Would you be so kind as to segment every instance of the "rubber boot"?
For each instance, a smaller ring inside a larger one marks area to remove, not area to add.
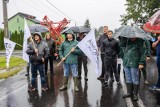
[[[133,93],[133,84],[129,83],[125,84],[127,85],[127,94],[124,94],[123,97],[124,98],[132,97]]]
[[[134,101],[138,101],[138,94],[137,96],[138,93],[139,85],[135,85],[134,83],[133,88],[133,99]]]
[[[77,77],[73,77],[74,83],[74,91],[78,92],[79,90],[78,86],[78,82]]]
[[[66,89],[67,89],[68,79],[68,77],[63,77],[63,85],[61,86],[59,90],[62,91]]]

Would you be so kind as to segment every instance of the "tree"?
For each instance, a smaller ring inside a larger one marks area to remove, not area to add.
[[[84,24],[84,26],[90,29],[91,27],[89,20],[90,19],[87,19]]]
[[[120,20],[122,23],[122,25],[126,25],[127,24],[129,20],[133,20],[134,23],[138,22],[144,24],[146,21],[147,23],[148,18],[152,16],[150,15],[153,15],[158,9],[159,11],[160,4],[159,0],[126,0],[127,3],[125,5],[127,6],[126,11],[128,13],[121,15],[121,20]]]

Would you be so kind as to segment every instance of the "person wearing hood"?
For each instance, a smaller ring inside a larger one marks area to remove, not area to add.
[[[67,89],[68,80],[70,69],[71,69],[74,82],[74,89],[76,92],[79,91],[77,80],[78,73],[77,68],[78,60],[78,56],[81,52],[79,48],[75,46],[78,44],[78,41],[76,41],[74,36],[75,36],[72,30],[68,30],[67,32],[66,30],[66,38],[64,42],[60,45],[59,52],[60,57],[63,62],[64,60],[63,69],[64,67],[64,71],[63,84],[61,88],[60,86],[60,91],[62,91],[66,89]],[[66,59],[65,56],[70,52],[71,52]]]
[[[53,62],[54,56],[57,56],[56,51],[56,47],[55,43],[51,37],[49,33],[47,33],[46,36],[46,41],[45,42],[47,43],[49,50],[49,56],[45,61],[45,75],[47,75],[48,67],[48,60],[50,64],[50,72],[52,76],[54,74],[53,69]]]
[[[112,38],[112,35],[110,34],[108,34],[107,38],[103,40],[102,46],[102,50],[104,53],[104,60],[105,72],[105,76],[104,80],[105,80],[103,84],[103,86],[108,86],[108,81],[109,77],[111,77],[111,73],[113,77],[113,73],[115,74],[115,78],[117,82],[118,86],[119,84],[120,86],[119,75],[117,71],[117,61],[118,55],[120,51],[120,47],[118,41],[116,39]],[[111,32],[113,31],[108,31]]]
[[[48,47],[44,41],[42,41],[42,36],[40,32],[36,32],[33,34],[33,38],[34,40],[28,44],[27,51],[26,51],[29,56],[30,56],[31,70],[32,77],[31,82],[31,86],[29,90],[30,91],[35,91],[37,87],[36,86],[37,70],[38,70],[40,75],[41,81],[42,90],[45,91],[49,89],[47,88],[45,79],[44,74],[44,62],[47,57],[48,57],[49,51]]]
[[[129,97],[133,98],[134,101],[138,101],[138,97],[139,83],[140,85],[139,78],[139,69],[141,72],[141,70],[144,66],[145,61],[146,57],[146,47],[145,43],[143,39],[134,37],[135,38],[127,38],[123,37],[122,39],[121,37],[120,43],[122,54],[121,56],[123,61],[123,65],[125,73],[126,83],[127,89],[127,93],[123,95],[123,98],[127,98]]]

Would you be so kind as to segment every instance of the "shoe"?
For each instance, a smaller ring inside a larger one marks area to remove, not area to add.
[[[103,77],[102,75],[97,78],[99,80],[100,80],[104,79],[104,75]]]
[[[108,86],[108,82],[106,81],[101,85],[104,86]]]
[[[84,77],[85,81],[88,81],[88,78],[86,77]]]
[[[117,82],[117,86],[121,86],[120,87],[122,86],[120,82]]]
[[[147,80],[145,80],[144,83],[146,85],[148,85],[149,84]]]
[[[25,76],[29,76],[28,72],[26,75],[25,73]]]
[[[81,78],[81,76],[79,76],[76,78],[80,80]]]
[[[47,91],[48,89],[49,88],[45,85],[43,86],[42,87],[42,91]]]
[[[36,90],[36,88],[32,86],[30,88],[29,86],[28,92],[32,92]]]
[[[149,86],[149,90],[153,91],[158,90],[160,90],[160,87],[155,86],[151,86],[150,88]]]
[[[114,78],[111,78],[111,82],[114,82]]]

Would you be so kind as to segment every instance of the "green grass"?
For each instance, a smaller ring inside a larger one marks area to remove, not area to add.
[[[26,63],[26,61],[25,61],[21,58],[16,57],[12,56],[10,60],[9,68],[12,68],[20,66],[24,66]],[[4,56],[0,56],[0,70],[6,69],[6,60]]]
[[[17,68],[17,69],[9,71],[8,71],[1,73],[0,74],[0,79],[7,79],[7,78],[16,74],[20,71],[21,71],[21,68]]]
[[[22,66],[26,65],[26,61],[25,61],[21,58],[12,56],[10,60],[9,69],[11,70],[0,73],[0,79],[5,79],[18,73],[18,72],[22,70]],[[0,56],[0,70],[2,70],[6,69],[6,60],[4,56]],[[13,68],[15,69],[12,69]]]

